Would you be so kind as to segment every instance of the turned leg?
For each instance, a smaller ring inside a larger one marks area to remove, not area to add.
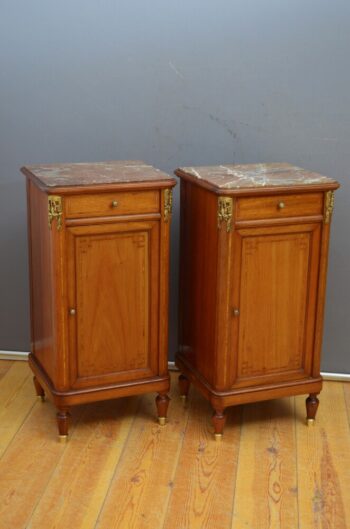
[[[35,376],[33,377],[33,381],[35,388],[35,389],[38,399],[40,399],[42,401],[46,400],[45,399],[45,393],[42,387]]]
[[[167,420],[167,411],[170,399],[166,393],[160,393],[156,398],[156,403],[158,415],[158,421],[161,426],[165,425]]]
[[[64,441],[66,441],[68,436],[68,432],[70,415],[68,408],[60,408],[56,414],[59,433],[59,440]]]
[[[222,439],[223,431],[225,424],[226,418],[224,414],[224,408],[215,408],[212,420],[214,427],[214,436],[216,440]]]
[[[306,400],[307,420],[308,425],[314,424],[315,420],[316,413],[319,405],[319,401],[317,397],[317,394],[311,393],[307,399]]]
[[[190,385],[190,381],[189,380],[184,374],[180,374],[179,378],[178,378],[180,393],[181,398],[184,402],[187,399]]]

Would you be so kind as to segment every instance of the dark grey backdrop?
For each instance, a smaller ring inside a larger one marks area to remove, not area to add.
[[[349,52],[350,48],[350,4],[348,0],[176,0],[74,0],[0,0],[0,235],[1,241],[0,350],[29,350],[29,330],[25,204],[24,181],[19,172],[20,165],[43,162],[94,161],[108,159],[142,159],[168,172],[180,165],[288,161],[339,179],[343,187],[337,194],[332,236],[325,332],[323,370],[350,372],[348,349],[350,322],[349,242],[350,94]],[[176,192],[172,240],[170,355],[176,347],[178,196]]]

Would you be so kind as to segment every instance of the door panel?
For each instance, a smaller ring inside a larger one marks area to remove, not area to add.
[[[316,304],[316,297],[320,240],[320,224],[306,224],[281,227],[253,228],[237,231],[235,241],[235,268],[239,270],[239,289],[233,294],[235,307],[239,307],[239,317],[234,317],[232,338],[233,354],[236,359],[232,381],[241,386],[256,385],[277,380],[281,381],[309,376],[311,372]]]
[[[159,225],[157,221],[124,223],[116,225],[83,226],[68,229],[70,256],[69,291],[70,305],[76,309],[76,316],[69,316],[70,328],[72,387],[83,387],[126,380],[138,379],[158,374],[158,307]]]

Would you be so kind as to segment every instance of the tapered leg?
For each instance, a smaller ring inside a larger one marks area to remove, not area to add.
[[[183,400],[186,401],[186,399],[187,399],[190,386],[190,382],[188,378],[183,374],[180,374],[179,379],[178,378],[179,383],[180,395]]]
[[[70,415],[68,408],[60,408],[56,414],[59,433],[59,438],[62,442],[63,441],[67,440],[68,434],[69,423]]]
[[[45,399],[45,393],[43,389],[35,376],[33,377],[33,381],[35,388],[35,389],[38,399],[40,399],[42,401],[46,400]]]
[[[307,420],[308,425],[314,424],[317,411],[319,405],[319,401],[316,394],[311,393],[307,399],[306,400]]]
[[[167,420],[167,412],[170,399],[166,393],[161,393],[157,395],[156,399],[156,403],[158,415],[158,421],[161,426],[165,425]]]
[[[218,440],[222,438],[224,428],[226,419],[224,412],[224,408],[215,408],[212,420],[214,427],[214,436],[216,440]]]

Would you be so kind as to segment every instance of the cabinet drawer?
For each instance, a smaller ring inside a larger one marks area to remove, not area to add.
[[[316,215],[322,214],[323,210],[323,193],[304,193],[300,194],[276,195],[264,197],[251,197],[241,198],[237,200],[236,209],[236,220],[247,220],[262,219],[279,218]]]
[[[159,211],[159,201],[160,199],[158,191],[135,191],[131,192],[120,192],[110,193],[88,194],[74,196],[70,196],[65,199],[65,212],[67,218],[74,218],[100,216],[113,216],[133,214],[155,213]]]

